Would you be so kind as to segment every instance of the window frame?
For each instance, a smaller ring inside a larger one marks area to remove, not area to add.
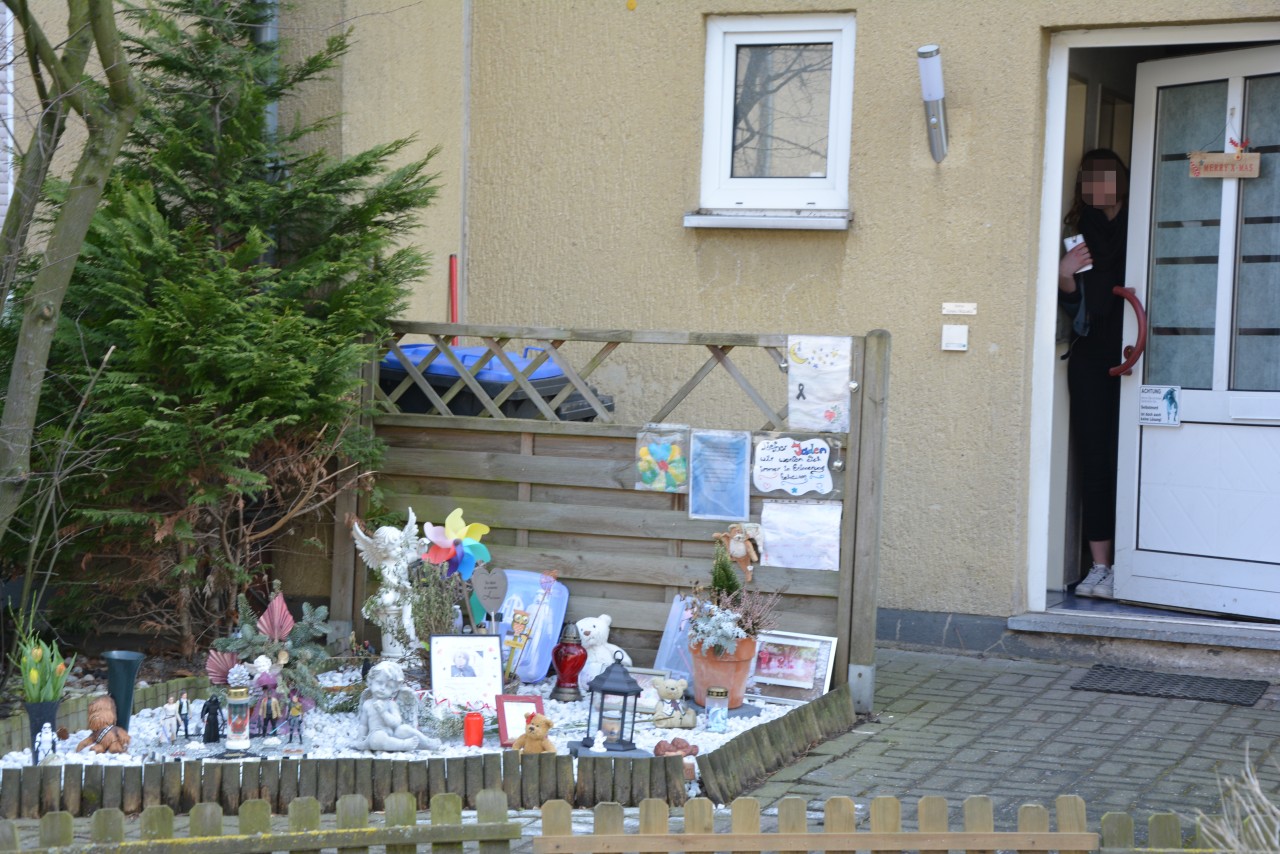
[[[768,227],[759,221],[772,218],[815,219],[810,225],[780,224],[772,227],[846,228],[849,217],[849,182],[854,74],[855,15],[849,14],[795,14],[760,16],[710,16],[707,20],[703,142],[699,212],[686,218],[686,225],[738,227],[736,223],[709,221],[721,217],[751,217],[754,227]],[[832,48],[831,91],[828,119],[827,175],[820,178],[733,178],[732,173],[737,48],[765,44],[830,44]],[[833,220],[843,220],[844,226],[832,225]]]

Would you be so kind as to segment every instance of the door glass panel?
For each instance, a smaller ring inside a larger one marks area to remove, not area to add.
[[[1227,84],[1225,80],[1162,88],[1158,94],[1153,210],[1153,243],[1148,274],[1149,340],[1146,359],[1146,383],[1208,389],[1212,384],[1222,180],[1190,178],[1187,153],[1220,144],[1226,111]]]
[[[737,54],[732,176],[752,178],[826,177],[831,98],[833,46],[829,43],[738,46]]]
[[[1235,315],[1233,326],[1233,360],[1232,389],[1280,392],[1280,74],[1246,79],[1245,95],[1245,136],[1253,149],[1261,151],[1260,177],[1240,180],[1242,222],[1239,239]]]

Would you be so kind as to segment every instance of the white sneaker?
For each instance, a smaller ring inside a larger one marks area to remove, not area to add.
[[[1074,591],[1076,596],[1102,598],[1113,599],[1113,572],[1110,566],[1099,564],[1094,564],[1087,575],[1077,586]]]

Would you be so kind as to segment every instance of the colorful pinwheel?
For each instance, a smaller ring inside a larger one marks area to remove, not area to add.
[[[470,579],[477,562],[487,562],[491,559],[489,551],[480,541],[481,537],[489,532],[489,527],[481,523],[466,524],[462,516],[462,508],[457,508],[447,518],[443,526],[425,525],[425,532],[431,545],[425,557],[427,563],[439,565],[447,564],[446,574],[458,573],[465,581]]]

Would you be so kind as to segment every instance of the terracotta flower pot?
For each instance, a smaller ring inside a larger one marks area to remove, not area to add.
[[[740,639],[733,653],[718,655],[708,649],[705,653],[700,646],[690,645],[690,650],[693,669],[693,681],[695,701],[698,705],[706,707],[706,691],[709,686],[726,687],[729,691],[729,709],[742,706],[747,679],[756,654],[757,642],[754,638]]]

